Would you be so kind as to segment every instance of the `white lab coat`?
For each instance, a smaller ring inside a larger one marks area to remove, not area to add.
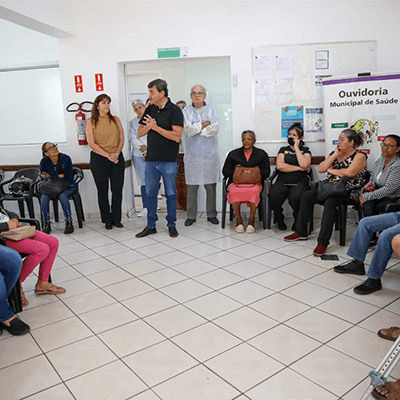
[[[135,156],[140,157],[138,156],[143,156],[141,151],[140,150],[140,146],[145,145],[147,146],[147,135],[140,137],[138,137],[137,133],[139,125],[139,119],[140,118],[136,117],[130,121],[130,140],[132,144],[133,148],[132,155]]]
[[[218,151],[218,141],[217,136],[219,129],[219,120],[216,108],[211,105],[207,104],[200,109],[193,107],[193,105],[188,106],[183,109],[184,121],[182,140],[184,152],[185,174],[186,184],[191,185],[200,185],[216,183],[220,181],[221,172],[220,169],[220,163]],[[210,121],[210,125],[201,130],[201,124],[206,121]]]

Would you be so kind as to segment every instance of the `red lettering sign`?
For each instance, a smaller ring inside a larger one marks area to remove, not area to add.
[[[101,74],[95,74],[96,91],[102,91],[104,90],[103,79],[103,75]]]
[[[83,88],[82,77],[81,75],[76,75],[75,77],[74,75],[75,85],[75,89],[77,93],[79,93],[83,92]]]

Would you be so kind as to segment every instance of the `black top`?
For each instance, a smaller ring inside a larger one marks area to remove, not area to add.
[[[178,162],[179,158],[179,143],[166,138],[153,130],[150,130],[147,135],[147,152],[145,160],[148,161],[155,161]],[[169,97],[168,100],[164,107],[160,109],[156,106],[152,104],[147,107],[139,123],[145,126],[144,119],[146,115],[148,115],[156,120],[158,126],[167,130],[172,131],[172,126],[179,126],[183,127],[183,115],[181,109],[170,101]]]
[[[282,172],[280,170],[277,180],[289,184],[296,184],[302,180],[308,180],[308,172],[304,171]],[[291,165],[295,166],[299,166],[297,158],[296,153],[289,145],[284,147],[280,148],[278,154],[284,154],[284,162]],[[299,150],[304,154],[311,154],[311,153],[308,147],[303,146]]]
[[[253,167],[258,166],[260,169],[261,175],[264,180],[269,177],[270,173],[270,169],[269,156],[264,150],[254,147],[251,155],[248,161],[245,156],[243,146],[230,152],[227,157],[224,164],[222,171],[224,176],[229,178],[228,184],[232,183],[233,176],[236,165],[241,165],[245,167]]]
[[[4,214],[9,216],[10,220],[12,219],[15,219],[19,221],[19,218],[17,214],[13,212],[6,210],[5,210],[0,207],[0,213],[4,215]],[[0,232],[2,232],[9,231],[9,227],[7,222],[1,222],[0,225]]]

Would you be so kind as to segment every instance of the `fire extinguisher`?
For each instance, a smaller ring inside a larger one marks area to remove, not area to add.
[[[80,145],[87,145],[88,143],[86,139],[86,116],[83,112],[90,112],[90,110],[87,110],[83,108],[83,104],[92,104],[94,103],[87,101],[85,101],[81,103],[73,103],[69,104],[66,108],[66,111],[71,112],[76,112],[75,116],[76,124],[76,128],[78,143]],[[78,107],[73,107],[73,109],[71,109],[72,106],[76,106]]]

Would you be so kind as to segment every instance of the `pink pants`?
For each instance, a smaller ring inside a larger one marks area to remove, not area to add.
[[[23,263],[20,276],[20,281],[23,282],[29,276],[36,266],[40,264],[39,271],[39,279],[42,281],[48,281],[49,276],[58,250],[59,244],[58,239],[53,236],[37,231],[36,234],[33,238],[24,239],[20,241],[13,241],[5,240],[8,247],[13,249],[20,253],[28,254]]]

